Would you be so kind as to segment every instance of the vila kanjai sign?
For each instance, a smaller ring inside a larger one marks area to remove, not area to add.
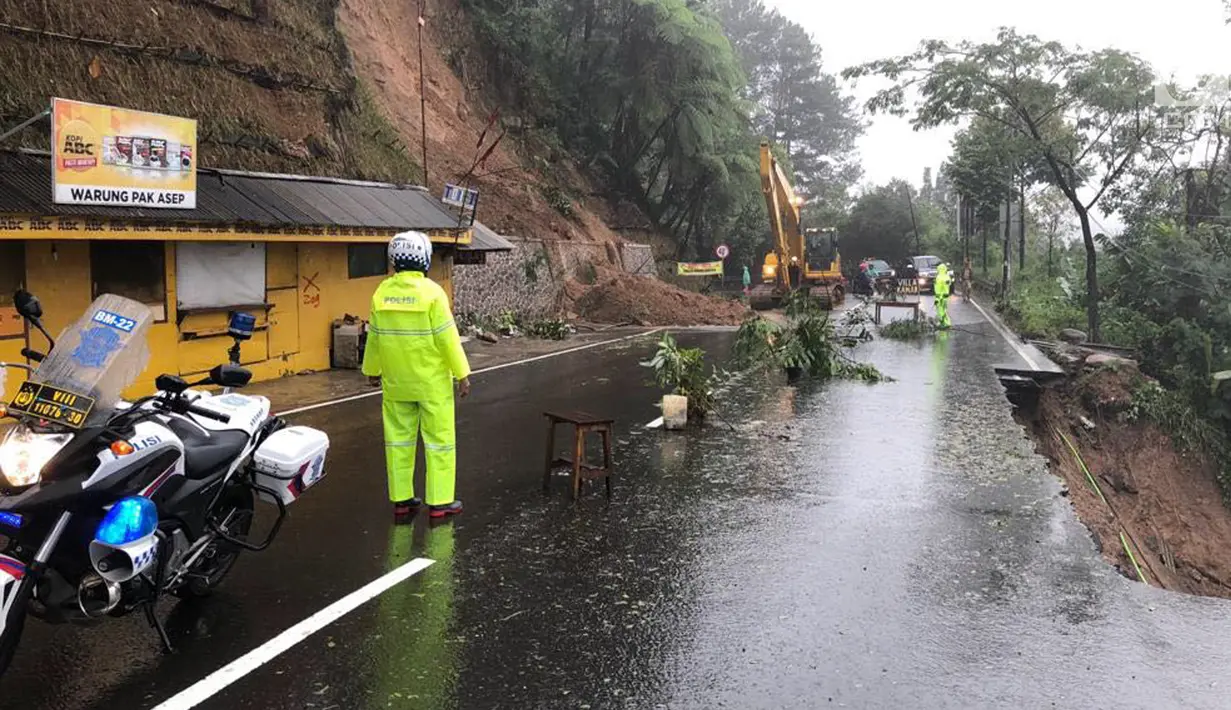
[[[682,262],[677,263],[677,274],[681,276],[706,276],[717,275],[721,276],[723,273],[723,261],[716,261],[714,262],[686,263]]]
[[[195,120],[67,100],[56,98],[52,107],[53,141],[53,202],[63,204],[179,209],[195,209],[197,125]]]

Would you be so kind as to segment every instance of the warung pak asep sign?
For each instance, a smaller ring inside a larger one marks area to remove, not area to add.
[[[53,141],[53,201],[58,204],[117,206],[176,209],[195,209],[196,165],[196,120],[67,100],[56,98],[52,107]]]

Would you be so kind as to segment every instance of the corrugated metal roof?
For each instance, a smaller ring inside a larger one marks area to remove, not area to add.
[[[345,197],[357,204],[364,216],[364,220],[371,223],[358,226],[365,226],[395,228],[400,227],[398,214],[388,208],[371,194],[375,190],[347,185],[338,186],[338,191]]]
[[[363,210],[358,204],[346,197],[342,190],[327,190],[317,183],[303,182],[298,187],[299,193],[310,199],[323,212],[330,216],[332,224],[336,224],[340,226],[355,227],[363,226]]]
[[[511,251],[514,247],[513,243],[482,224],[476,221],[473,226],[471,245],[458,246],[460,250],[471,251]]]
[[[198,171],[196,208],[191,210],[164,210],[143,208],[60,205],[52,203],[50,154],[27,151],[0,151],[0,212],[53,216],[70,215],[158,220],[265,224],[263,225],[332,226],[429,230],[460,230],[455,216],[441,203],[422,188],[344,180],[203,169]]]
[[[272,216],[274,222],[282,224],[309,225],[320,223],[314,218],[283,198],[275,189],[275,181],[235,176],[228,176],[222,182],[252,202],[256,207]],[[266,220],[271,218],[266,216]]]

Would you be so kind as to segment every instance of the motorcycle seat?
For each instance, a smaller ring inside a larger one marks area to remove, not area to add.
[[[220,468],[230,464],[241,452],[249,442],[249,436],[243,431],[216,431],[206,434],[190,424],[172,419],[168,424],[170,428],[181,440],[185,448],[185,474],[190,479],[197,480],[205,478],[216,472]]]

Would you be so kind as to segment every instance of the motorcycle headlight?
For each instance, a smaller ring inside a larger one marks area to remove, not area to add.
[[[0,446],[0,472],[9,485],[15,487],[24,487],[37,483],[40,479],[42,471],[47,462],[66,445],[71,438],[69,434],[39,434],[20,424],[8,432]]]

